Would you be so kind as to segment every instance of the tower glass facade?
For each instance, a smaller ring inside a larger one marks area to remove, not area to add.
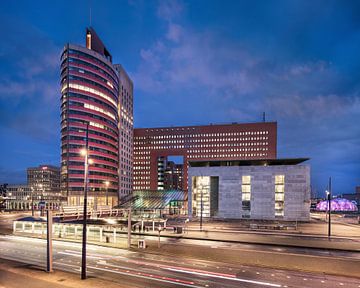
[[[105,205],[107,194],[109,205],[116,205],[118,201],[120,168],[124,159],[120,157],[123,151],[133,148],[129,145],[118,145],[123,142],[123,134],[121,130],[123,90],[123,82],[133,84],[125,72],[119,73],[119,69],[112,63],[112,57],[92,28],[88,28],[86,35],[86,47],[69,44],[65,46],[61,56],[61,190],[68,198],[68,205],[81,205],[83,201],[84,185],[84,157],[80,153],[85,147],[86,127],[89,122],[88,140],[89,144],[89,158],[91,162],[89,166],[88,185],[89,205]],[[132,130],[132,108],[127,116],[131,121]],[[128,96],[132,104],[132,88]],[[132,167],[132,161],[128,165]]]

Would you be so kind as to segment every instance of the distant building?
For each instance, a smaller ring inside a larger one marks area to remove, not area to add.
[[[161,190],[163,183],[158,164],[165,158],[171,156],[183,156],[183,190],[188,191],[188,161],[209,161],[220,160],[225,161],[229,160],[274,159],[278,156],[276,155],[277,143],[277,122],[262,122],[260,123],[250,123],[240,124],[236,123],[219,125],[192,126],[151,128],[140,128],[134,129],[134,190]]]
[[[166,169],[164,175],[164,189],[167,190],[183,190],[183,164],[179,164],[172,162],[174,161],[169,161],[168,160]]]
[[[224,218],[237,219],[244,218],[266,220],[309,221],[310,217],[310,169],[308,165],[298,165],[309,159],[276,159],[272,160],[241,160],[219,161],[189,161],[189,187],[188,204],[189,216],[199,217],[216,218]]]
[[[183,190],[183,165],[181,164],[177,164],[172,161],[168,161],[168,157],[158,157],[157,161],[158,165],[157,164],[158,174],[158,190]]]
[[[34,204],[34,210],[38,210],[41,208],[49,208],[52,210],[56,210],[60,208],[63,204],[64,198],[56,194],[50,193],[44,193],[41,191],[36,190],[32,187],[23,183],[22,185],[8,185],[6,188],[6,194],[5,209],[10,210],[31,210]]]
[[[27,185],[26,184],[23,184],[19,185],[8,185],[6,188],[6,209],[9,210],[30,210],[31,208],[31,198],[32,192],[31,188]]]
[[[27,181],[29,188],[34,190],[34,191],[43,193],[43,195],[60,195],[60,168],[55,166],[49,165],[40,165],[37,167],[31,167],[27,169]]]

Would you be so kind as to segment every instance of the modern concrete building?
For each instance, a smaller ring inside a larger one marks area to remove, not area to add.
[[[142,128],[134,129],[134,190],[161,190],[162,181],[158,181],[160,177],[158,166],[160,160],[170,156],[183,156],[183,188],[186,192],[188,188],[188,161],[219,160],[229,160],[236,159],[240,160],[255,159],[275,159],[277,146],[277,122],[262,122],[260,123],[253,123],[239,124],[237,123],[218,125],[173,127],[153,128]]]
[[[35,191],[39,191],[44,195],[51,195],[55,196],[56,195],[60,196],[60,168],[55,166],[49,165],[40,165],[37,167],[33,167],[27,168],[27,183],[29,187]]]
[[[132,131],[133,125],[133,83],[121,65],[112,63],[112,56],[96,33],[91,27],[86,29],[86,47],[71,44],[67,44],[64,48],[61,57],[61,192],[68,197],[68,205],[79,205],[83,203],[84,183],[84,157],[80,152],[85,149],[86,128],[89,123],[88,137],[89,147],[88,155],[92,163],[89,167],[88,199],[90,206],[103,205],[107,202],[113,206],[117,204],[119,196],[126,195],[132,191],[132,165],[133,135]]]
[[[188,206],[189,216],[199,217],[202,213],[202,217],[225,218],[236,219],[245,218],[267,220],[308,221],[310,216],[310,167],[301,163],[309,159],[302,159],[247,160],[217,161],[189,161],[189,184]]]

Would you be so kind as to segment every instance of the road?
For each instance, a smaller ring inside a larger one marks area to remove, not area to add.
[[[316,274],[245,266],[241,265],[231,265],[224,263],[191,259],[180,256],[174,257],[143,253],[107,247],[88,245],[87,261],[88,265],[88,276],[96,277],[117,282],[129,287],[230,287],[360,287],[360,279],[331,276]],[[46,253],[46,240],[13,236],[8,236],[0,236],[0,258],[13,260],[45,267]],[[81,258],[81,245],[77,243],[54,241],[53,245],[54,251],[54,268],[79,274]]]
[[[307,248],[297,247],[293,247],[279,246],[260,244],[252,244],[236,243],[217,241],[201,240],[193,239],[179,238],[161,237],[161,243],[166,244],[178,244],[195,245],[220,248],[223,248],[235,250],[250,251],[254,250],[259,251],[265,251],[277,253],[288,253],[300,255],[322,256],[335,257],[339,257],[353,259],[360,259],[360,252],[355,252],[336,250],[321,249],[308,247]],[[144,239],[148,240],[157,241],[159,237],[155,236],[151,236],[147,235],[138,237],[136,234],[131,237],[134,239]]]

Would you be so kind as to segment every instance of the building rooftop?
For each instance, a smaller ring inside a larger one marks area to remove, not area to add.
[[[229,127],[236,125],[241,127],[242,126],[248,125],[250,126],[255,125],[255,126],[260,124],[263,125],[277,125],[277,121],[270,121],[262,122],[264,121],[260,121],[258,122],[246,122],[242,123],[242,122],[221,123],[210,123],[201,125],[201,124],[197,125],[179,126],[175,125],[175,126],[155,127],[137,127],[133,129],[136,130],[150,130],[157,131],[167,129],[167,130],[174,129],[182,129],[184,130],[189,129],[193,129],[205,127],[222,127],[231,126]]]
[[[213,160],[195,161],[191,161],[190,159],[189,163],[190,167],[207,167],[230,166],[264,166],[287,165],[296,165],[304,162],[310,159],[311,158],[287,158],[285,159],[271,159],[249,160],[227,160],[221,161]]]

